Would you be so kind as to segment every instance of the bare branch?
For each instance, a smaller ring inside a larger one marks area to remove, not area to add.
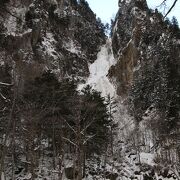
[[[1,112],[5,112],[3,111],[7,110],[7,107],[5,107],[1,110],[0,111]]]
[[[7,100],[7,99],[0,91],[0,96],[1,96],[3,100]]]
[[[62,118],[71,130],[77,135],[77,133],[71,125],[67,122],[65,118],[62,117]]]
[[[81,132],[81,134],[85,134],[84,133],[88,127],[92,126],[90,125],[94,122],[94,118]]]
[[[84,139],[83,145],[87,143],[86,142],[90,140],[91,139],[97,135],[95,134],[91,136],[89,136],[85,141]]]
[[[178,0],[174,0],[174,3],[173,4],[165,15],[164,18],[168,17],[167,16],[175,6]]]
[[[166,0],[162,0],[164,1],[158,6],[157,7],[165,6],[166,4]]]
[[[62,138],[67,141],[73,145],[77,147],[78,147],[78,145],[71,141],[71,140],[64,137]]]
[[[6,83],[2,82],[0,82],[0,85],[7,86],[12,86],[13,84]]]
[[[131,120],[124,125],[124,126],[119,129],[119,130],[123,130],[125,127],[130,126],[135,122],[132,120]]]

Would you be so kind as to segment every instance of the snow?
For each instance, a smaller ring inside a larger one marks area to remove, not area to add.
[[[119,2],[123,2],[127,4],[131,3],[131,0],[122,0]]]
[[[114,86],[107,77],[109,69],[113,64],[114,66],[116,62],[113,55],[111,48],[111,40],[107,40],[107,43],[101,47],[101,49],[97,56],[97,60],[92,64],[89,67],[90,75],[85,84],[81,84],[78,86],[78,90],[82,90],[86,85],[88,85],[92,86],[92,88],[102,93],[102,96],[105,96],[110,95],[111,97],[116,96],[116,90]]]
[[[155,165],[154,160],[154,154],[149,153],[145,153],[143,152],[141,153],[140,154],[140,159],[141,163],[147,164],[153,166]]]
[[[0,60],[0,68],[2,65],[3,67],[5,63],[3,63],[5,62]]]
[[[58,5],[57,0],[48,0],[47,2],[50,4],[57,5],[57,3]]]
[[[21,178],[20,176],[19,179],[20,180],[28,180],[32,178],[32,174],[30,173],[28,174]]]
[[[10,16],[8,20],[8,22],[7,20],[4,24],[7,29],[7,34],[10,34],[15,35],[17,23],[16,20],[16,18],[12,16]]]
[[[82,53],[81,48],[81,47],[77,45],[76,46],[77,42],[75,42],[71,39],[67,42],[68,43],[64,42],[65,45],[64,45],[67,50],[74,54],[80,55]]]
[[[8,19],[4,22],[4,25],[7,29],[7,34],[10,35],[14,35],[14,37],[17,33],[18,25],[17,18],[13,16],[10,15]],[[20,7],[18,8],[14,8],[10,11],[12,11],[12,15],[13,14],[19,18],[19,19],[23,19],[26,11],[28,10],[24,7]]]
[[[5,176],[3,171],[1,174],[1,180],[5,180]]]
[[[64,165],[66,168],[73,167],[73,160],[70,160],[66,159],[64,163]]]
[[[0,81],[0,85],[9,86],[13,85],[12,84],[1,82]]]
[[[114,34],[117,30],[118,26],[118,19],[115,24],[113,30],[113,32]]]
[[[177,45],[180,45],[180,40],[178,40],[180,39],[176,40]]]
[[[42,44],[45,49],[46,54],[49,55],[49,56],[55,58],[53,59],[58,59],[58,56],[55,49],[55,45],[53,45],[57,42],[56,41],[54,38],[52,33],[47,33],[45,38],[44,36],[43,39]]]
[[[133,9],[132,7],[131,13],[132,15],[137,17],[138,18],[142,19],[142,21],[145,16],[146,18],[146,11],[143,11],[138,8],[139,7],[134,7]]]

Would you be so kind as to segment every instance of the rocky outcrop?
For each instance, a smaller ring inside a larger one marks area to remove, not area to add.
[[[76,171],[74,167],[68,167],[66,168],[65,168],[64,172],[65,170],[65,174],[68,179],[72,179],[77,178],[77,173],[78,175],[77,169]]]
[[[105,36],[103,30],[96,20],[96,16],[91,10],[86,2],[82,0],[78,2],[75,0],[70,1],[68,0],[64,1],[48,0],[40,2],[35,0],[30,0],[22,2],[18,0],[14,1],[3,2],[1,8],[1,14],[0,19],[1,23],[0,34],[0,50],[1,54],[0,61],[9,66],[14,70],[16,76],[20,78],[22,82],[38,76],[48,69],[53,71],[59,79],[66,78],[70,78],[77,82],[81,81],[89,75],[88,64],[93,62],[96,58],[97,53],[101,44],[105,42]],[[7,61],[3,52],[11,58],[10,62]]]
[[[46,121],[45,126],[52,126],[53,131],[47,132],[36,122],[36,114],[40,109],[36,109],[36,88],[28,95],[29,105],[23,110],[14,102],[20,98],[24,90],[31,91],[30,81],[41,75],[45,71],[54,73],[59,81],[69,79],[74,82],[72,86],[67,86],[64,91],[56,91],[63,93],[75,88],[77,83],[90,84],[102,92],[105,97],[109,93],[110,102],[109,109],[110,119],[114,118],[117,124],[112,127],[107,127],[113,131],[109,134],[111,143],[102,156],[96,155],[84,162],[84,176],[88,179],[110,179],[114,180],[119,178],[130,179],[157,179],[170,178],[178,179],[179,173],[180,151],[179,134],[180,120],[180,31],[176,21],[171,22],[164,20],[160,12],[149,10],[145,0],[119,0],[119,9],[112,30],[112,44],[107,41],[107,45],[101,46],[105,42],[105,37],[102,24],[98,21],[85,0],[23,0],[2,0],[0,4],[0,103],[1,122],[0,127],[2,131],[2,141],[8,128],[12,126],[12,135],[17,144],[12,155],[22,148],[19,157],[11,157],[20,164],[15,171],[25,179],[33,178],[34,174],[24,174],[22,168],[26,168],[27,164],[31,164],[33,169],[34,158],[24,160],[24,153],[27,147],[23,147],[20,140],[21,132],[14,136],[13,131],[22,131],[26,134],[25,139],[31,136],[27,144],[34,142],[35,146],[31,150],[32,154],[38,152],[44,145],[43,154],[37,153],[37,159],[42,162],[43,167],[39,167],[38,178],[50,178],[59,179],[62,175],[72,180],[78,173],[73,166],[66,166],[66,160],[71,159],[69,155],[76,144],[70,139],[62,138],[62,142],[58,142],[57,147],[63,151],[63,157],[57,152],[57,157],[53,156],[55,152],[53,138],[59,140],[59,136],[63,136],[61,130],[67,127],[63,124],[62,126],[58,123],[66,117],[72,116],[69,110],[64,109],[64,98],[69,97],[68,93],[57,97],[62,106],[56,114],[56,107],[52,106],[53,115],[47,113],[46,107],[41,113],[45,113],[46,117],[38,115],[39,122]],[[53,80],[53,89],[47,85],[41,87],[43,99],[51,102],[51,96],[54,92],[54,83],[58,83],[54,77],[47,76],[45,80]],[[26,133],[29,122],[20,128],[23,121],[32,121],[30,131]],[[66,139],[71,146],[67,145],[67,151],[60,148]],[[77,132],[69,123],[65,122],[73,135]],[[16,126],[6,123],[11,119],[18,121]],[[34,128],[34,122],[38,136],[31,138]],[[61,128],[54,137],[54,125]],[[39,127],[43,133],[48,138],[42,140]],[[8,173],[13,171],[13,169],[4,168]],[[7,159],[7,167],[10,167],[9,163],[12,159]],[[54,119],[61,120],[53,125]],[[101,47],[101,50],[96,61],[96,56]],[[91,72],[87,83],[83,83],[87,78]],[[48,91],[47,95],[43,94],[44,90]],[[75,102],[68,99],[68,103]],[[38,106],[43,109],[44,104]],[[113,94],[118,102],[114,101]],[[12,112],[15,105],[16,111]],[[29,117],[26,119],[26,112]],[[0,168],[2,175],[3,168]],[[73,100],[77,97],[72,96]],[[74,103],[73,108],[77,105]],[[113,63],[112,67],[108,70]]]
[[[111,67],[111,68],[109,71],[109,75],[111,78],[113,77],[117,78],[116,79],[115,85],[117,81],[117,94],[121,96],[122,97],[124,97],[124,95],[127,95],[128,90],[132,83],[133,79],[133,70],[134,68],[137,64],[138,55],[138,51],[136,47],[134,45],[133,41],[130,40],[126,47],[123,49],[116,65]]]
[[[117,85],[117,93],[121,96],[127,95],[128,91],[132,84],[134,73],[134,68],[138,66],[138,61],[140,58],[140,52],[138,48],[140,42],[141,36],[145,30],[146,29],[143,29],[144,26],[146,21],[148,8],[147,7],[146,1],[119,1],[119,5],[120,9],[119,8],[118,14],[114,23],[112,39],[112,46],[114,53],[115,56],[118,60],[117,64],[110,69],[109,74],[110,77],[115,77],[117,81],[115,82],[119,85]]]
[[[109,75],[117,86],[117,93],[126,100],[129,109],[129,113],[133,116],[135,124],[135,129],[132,129],[132,133],[134,133],[136,146],[138,146],[140,152],[149,152],[157,154],[160,162],[167,161],[170,163],[178,163],[180,158],[178,154],[179,148],[179,137],[177,137],[179,133],[178,129],[179,125],[180,97],[179,99],[180,87],[180,47],[179,43],[180,37],[180,31],[175,19],[171,22],[164,20],[162,15],[156,10],[155,11],[148,9],[147,5],[145,0],[125,1],[119,1],[119,10],[114,23],[112,33],[112,46],[114,54],[117,60],[117,64],[112,67],[109,71]]]

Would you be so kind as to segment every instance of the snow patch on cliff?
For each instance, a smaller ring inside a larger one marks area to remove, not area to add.
[[[154,158],[154,154],[148,153],[147,153],[142,152],[141,154],[140,152],[140,162],[146,164],[153,166],[155,165]]]
[[[70,39],[66,42],[64,42],[64,46],[66,50],[70,51],[71,53],[76,54],[79,56],[84,55],[82,52],[80,45],[79,46],[78,42],[75,42],[71,39]]]
[[[5,20],[4,24],[5,28],[6,26],[7,32],[6,31],[7,35],[11,35],[15,36],[18,32],[20,28],[21,30],[19,23],[18,25],[18,20],[23,20],[24,18],[25,12],[27,11],[26,7],[20,7],[16,8],[8,9],[8,11],[10,11],[13,16],[12,15],[8,15],[10,16]]]
[[[107,43],[101,47],[101,49],[97,56],[97,60],[92,64],[89,67],[90,75],[85,84],[80,84],[78,88],[78,90],[84,89],[83,88],[87,85],[93,86],[92,87],[92,88],[102,93],[102,96],[105,96],[110,95],[112,98],[112,96],[116,96],[116,89],[114,85],[112,84],[107,76],[108,74],[109,68],[116,63],[111,48],[111,40],[107,40]]]
[[[43,39],[42,44],[44,48],[47,55],[54,58],[54,59],[58,59],[59,58],[57,53],[55,52],[57,52],[55,48],[56,40],[54,38],[52,33],[46,33],[46,37],[43,37]]]

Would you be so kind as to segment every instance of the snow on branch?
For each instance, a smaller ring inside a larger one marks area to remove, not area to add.
[[[77,135],[77,133],[73,127],[66,121],[67,120],[63,118],[63,119],[70,129]]]
[[[82,130],[80,133],[83,135],[84,135],[84,133],[87,129],[87,128],[91,126],[91,124],[95,121],[93,120],[83,129]]]
[[[84,140],[83,145],[87,143],[85,142],[87,142],[91,139],[97,135],[95,134],[93,135],[86,138],[88,139]]]
[[[71,144],[77,147],[78,147],[77,144],[72,141],[71,140],[64,137],[62,138],[67,141]]]
[[[6,83],[2,82],[0,82],[0,85],[7,86],[12,86],[13,84]]]
[[[0,91],[0,96],[1,96],[3,100],[7,100],[7,99]]]

